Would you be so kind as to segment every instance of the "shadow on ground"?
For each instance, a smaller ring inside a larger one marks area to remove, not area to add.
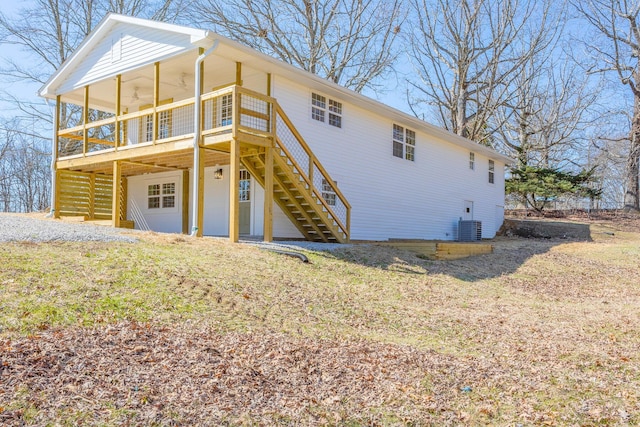
[[[322,255],[365,266],[411,274],[436,275],[447,275],[461,280],[470,282],[488,279],[513,273],[531,257],[548,252],[552,247],[576,240],[560,239],[545,239],[510,237],[498,237],[492,241],[495,251],[491,254],[481,255],[455,260],[427,260],[412,252],[387,246],[377,246],[373,244],[362,244],[354,245],[328,253],[321,253]]]

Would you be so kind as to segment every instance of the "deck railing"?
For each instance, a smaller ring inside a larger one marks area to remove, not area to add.
[[[276,104],[276,148],[282,150],[288,157],[318,200],[322,203],[323,207],[336,222],[344,234],[349,238],[350,222],[350,213],[351,207],[346,198],[338,187],[338,183],[333,180],[315,156],[310,148],[278,104]]]
[[[223,140],[235,137],[244,142],[262,144],[273,138],[276,147],[288,156],[289,160],[328,214],[348,237],[350,226],[350,206],[337,184],[323,167],[274,98],[235,85],[231,85],[202,95],[202,135],[205,139],[213,137]],[[117,116],[113,116],[58,131],[58,159],[81,157],[186,139],[192,139],[194,135],[194,98],[188,99]]]

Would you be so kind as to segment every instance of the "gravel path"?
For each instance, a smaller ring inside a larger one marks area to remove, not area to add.
[[[0,242],[22,241],[35,242],[70,241],[109,241],[136,242],[138,239],[127,236],[122,233],[130,234],[136,230],[128,230],[117,229],[107,226],[94,225],[89,223],[82,223],[66,222],[59,220],[46,219],[42,213],[42,217],[28,216],[17,214],[0,213]],[[321,243],[302,241],[280,241],[268,243],[257,240],[243,240],[239,242],[270,250],[297,251],[303,250],[314,251],[330,251],[350,246],[343,244]],[[220,237],[215,237],[215,239],[227,239]]]
[[[116,229],[111,227],[94,225],[85,223],[71,223],[58,220],[44,219],[44,213],[42,218],[12,214],[0,213],[0,242],[22,241],[35,242],[70,241],[116,241],[136,243],[137,239],[122,234],[123,230]]]

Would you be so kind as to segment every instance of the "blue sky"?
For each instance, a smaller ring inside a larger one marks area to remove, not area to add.
[[[385,89],[377,94],[371,91],[364,91],[363,94],[405,112],[411,114],[406,101],[404,77],[411,68],[405,56],[401,55],[398,62],[395,73],[390,73],[389,78],[384,83]],[[40,104],[44,104],[44,100],[37,96],[40,85],[28,82],[13,81],[7,84],[6,79],[2,78],[3,85],[0,88],[0,92],[7,92],[26,101]],[[5,43],[0,43],[0,63],[10,60],[17,62],[28,61],[26,54],[15,46]],[[0,11],[7,16],[11,16],[30,3],[30,1],[20,1],[0,0]],[[19,113],[14,104],[0,101],[0,116],[9,117]]]

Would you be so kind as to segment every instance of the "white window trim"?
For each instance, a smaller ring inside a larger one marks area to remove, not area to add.
[[[488,163],[488,182],[491,186],[495,184],[495,161],[489,158]]]
[[[392,127],[392,156],[396,158],[406,160],[415,163],[416,144],[417,138],[417,134],[414,130],[398,124],[393,122]],[[397,143],[402,145],[402,151],[401,156],[397,156],[394,151]],[[402,129],[402,134],[401,138],[396,138],[396,134],[395,131],[396,127]],[[408,132],[411,132],[413,135],[413,144],[408,143]],[[407,158],[408,154],[408,147],[411,147],[413,150],[411,159]]]
[[[344,103],[336,99],[330,97],[320,92],[312,91],[310,94],[310,104],[309,117],[311,121],[325,124],[336,129],[344,129]],[[320,106],[314,104],[314,96],[324,98],[324,107]],[[333,116],[339,118],[340,126],[338,126],[331,124],[331,117]],[[315,113],[314,109],[316,109],[320,112],[322,112],[322,120],[314,117]],[[331,103],[339,104],[339,112],[332,109]]]
[[[180,210],[181,202],[180,186],[181,184],[180,180],[176,177],[159,179],[145,181],[145,201],[143,207],[143,211],[148,214],[163,214],[176,213]],[[164,202],[164,198],[170,196],[174,196],[174,207],[163,207]],[[160,205],[156,208],[149,208],[149,200],[153,197],[158,197]],[[149,195],[149,188],[155,185],[159,185],[159,195]],[[173,193],[164,193],[165,185],[172,184],[174,189]]]

